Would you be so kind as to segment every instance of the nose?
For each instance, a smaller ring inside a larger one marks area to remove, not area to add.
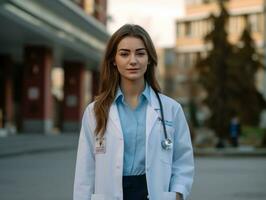
[[[137,62],[136,56],[133,54],[130,56],[130,65],[135,66]]]

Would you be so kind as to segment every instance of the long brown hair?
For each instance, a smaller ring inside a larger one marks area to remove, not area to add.
[[[144,75],[145,79],[150,86],[157,92],[159,92],[160,88],[155,76],[155,68],[157,65],[157,55],[152,41],[149,35],[141,26],[137,25],[129,24],[125,24],[112,35],[107,44],[106,50],[102,62],[101,66],[100,83],[99,94],[95,100],[94,109],[96,120],[96,127],[95,131],[97,135],[103,136],[105,132],[107,124],[109,111],[111,105],[114,100],[119,83],[120,79],[120,75],[118,71],[116,66],[114,65],[115,57],[117,51],[117,47],[120,41],[124,38],[129,36],[138,38],[142,40],[147,50],[149,62],[147,69]]]

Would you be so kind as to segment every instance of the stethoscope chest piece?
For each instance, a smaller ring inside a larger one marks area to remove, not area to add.
[[[168,138],[164,139],[161,143],[161,145],[164,150],[168,150],[172,149],[173,145],[172,141]]]

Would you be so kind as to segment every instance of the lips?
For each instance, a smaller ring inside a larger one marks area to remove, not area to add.
[[[141,70],[138,68],[130,68],[132,69],[127,69],[128,73],[134,73],[134,74],[139,72]]]
[[[129,68],[126,70],[131,71],[141,70],[139,69],[141,68]]]

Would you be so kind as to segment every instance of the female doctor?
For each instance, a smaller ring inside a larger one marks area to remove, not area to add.
[[[100,92],[95,101],[86,108],[83,116],[78,148],[74,186],[74,200],[170,200],[187,199],[192,186],[194,170],[193,153],[190,136],[189,129],[180,104],[168,97],[159,93],[160,89],[155,76],[155,68],[157,64],[157,55],[151,39],[147,32],[141,27],[137,25],[126,24],[112,35],[108,43],[102,64],[100,82]]]

